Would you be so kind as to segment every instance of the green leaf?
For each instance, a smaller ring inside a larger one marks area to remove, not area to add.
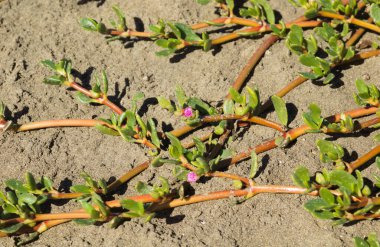
[[[44,176],[42,176],[41,181],[41,183],[47,191],[49,191],[53,190],[53,183],[48,177]]]
[[[125,200],[121,200],[121,206],[125,209],[129,210],[131,212],[138,214],[140,216],[144,215],[145,210],[144,209],[144,204],[142,202],[138,202],[130,199],[123,199]]]
[[[343,59],[343,61],[347,61],[351,59],[353,56],[354,58],[355,53],[354,49],[351,47],[349,47],[346,51],[346,53]]]
[[[233,100],[229,99],[228,99],[224,101],[223,106],[223,113],[226,114],[234,114],[234,104]]]
[[[260,102],[259,98],[259,94],[257,90],[254,90],[247,86],[246,85],[246,89],[247,91],[249,96],[248,101],[248,105],[254,110],[258,106]]]
[[[5,104],[1,101],[0,102],[0,119],[4,119],[4,113],[6,109],[6,108]]]
[[[227,122],[226,120],[222,120],[214,129],[214,133],[218,135],[222,135],[224,133],[227,126]]]
[[[181,32],[173,23],[169,22],[167,22],[167,24],[171,29],[174,34],[178,39],[182,39]]]
[[[166,135],[169,139],[171,143],[172,150],[171,154],[174,155],[174,158],[180,158],[178,157],[184,153],[184,148],[183,148],[179,139],[169,132],[164,133],[166,134]]]
[[[198,110],[202,115],[211,115],[214,113],[214,109],[207,104],[207,103],[196,97],[190,97],[187,102],[188,106],[189,106],[194,109]]]
[[[88,31],[98,31],[98,22],[95,20],[91,18],[82,18],[80,21],[80,26],[84,29]]]
[[[320,108],[315,104],[313,103],[309,105],[309,108],[310,112],[304,113],[302,116],[303,119],[306,124],[313,130],[317,130],[319,131],[322,125],[324,120],[321,116],[321,112]]]
[[[312,34],[309,38],[306,38],[306,42],[307,46],[308,54],[315,55],[318,49],[318,45],[316,40]]]
[[[81,92],[77,92],[76,95],[77,99],[82,103],[86,104],[93,103],[94,101],[94,100]]]
[[[19,210],[14,206],[10,204],[5,204],[7,205],[3,205],[3,213],[4,215],[11,214],[18,214],[19,212]],[[16,202],[13,204],[17,204],[17,200]]]
[[[99,212],[95,209],[92,205],[85,201],[81,201],[82,206],[85,211],[90,215],[91,219],[98,219],[100,216]]]
[[[101,124],[96,124],[95,127],[97,130],[104,134],[110,135],[113,136],[119,136],[120,134],[119,132],[113,129]]]
[[[371,247],[365,240],[360,238],[361,237],[356,237],[352,238],[354,239],[354,246],[357,247]]]
[[[107,194],[108,193],[108,189],[107,182],[103,179],[102,179],[98,181],[99,188],[103,189],[102,190],[103,195],[104,194]]]
[[[37,187],[35,179],[33,175],[29,172],[28,171],[25,175],[25,178],[26,184],[31,191],[32,189],[32,191],[37,189]]]
[[[258,159],[257,155],[255,151],[252,151],[251,154],[251,164],[249,178],[253,178],[256,174],[258,169]]]
[[[193,140],[195,144],[197,151],[197,152],[200,156],[204,156],[203,155],[206,151],[207,150],[206,147],[205,143],[202,142],[199,138],[195,137],[194,136]]]
[[[329,204],[322,199],[312,199],[314,200],[310,200],[305,203],[304,208],[308,211],[315,217],[321,219],[332,219],[334,216],[332,212],[323,209],[327,209],[332,206],[329,205]]]
[[[52,76],[45,78],[43,82],[46,84],[53,85],[60,85],[64,83],[65,81],[65,77],[61,75],[55,75],[53,76]]]
[[[368,205],[354,212],[354,215],[363,215],[370,211],[375,205],[371,204]]]
[[[121,31],[125,31],[127,28],[126,23],[125,16],[121,9],[117,6],[112,6],[113,11],[114,11],[118,18],[118,24],[117,29]]]
[[[273,104],[278,117],[281,123],[285,126],[287,126],[288,120],[288,114],[285,101],[280,97],[276,95],[272,95],[271,98]]]
[[[313,80],[317,79],[321,77],[321,75],[316,75],[318,74],[307,72],[299,72],[300,75],[305,78]]]
[[[158,56],[168,56],[174,53],[175,51],[175,49],[164,49],[166,50],[162,50],[154,53]]]
[[[5,182],[6,187],[7,187],[15,191],[23,193],[27,193],[28,191],[28,190],[23,184],[21,181],[14,179],[10,179]]]
[[[118,130],[120,134],[125,141],[129,142],[133,141],[134,136],[136,133],[133,129],[128,126],[127,126],[123,128],[119,128]]]
[[[145,97],[144,93],[142,92],[138,92],[133,96],[132,101],[137,102],[144,99]]]
[[[355,84],[358,91],[358,94],[360,98],[367,99],[370,97],[369,89],[365,82],[363,80],[359,79],[357,80],[356,80]]]
[[[160,148],[160,140],[158,136],[157,130],[154,122],[152,118],[151,117],[148,121],[148,126],[150,131],[151,137],[150,135],[153,144],[158,148]]]
[[[75,192],[86,194],[87,194],[91,193],[91,188],[86,185],[75,185],[70,187],[70,191]]]
[[[131,130],[135,127],[136,123],[136,114],[133,112],[128,110],[125,112],[127,120],[127,125]]]
[[[322,199],[330,205],[335,205],[335,198],[333,194],[328,189],[324,187],[323,187],[319,190],[319,194]]]
[[[169,183],[167,179],[161,176],[160,175],[159,179],[161,183],[160,191],[161,193],[161,197],[162,197],[169,193],[170,189]]]
[[[298,167],[292,177],[294,183],[299,186],[305,188],[310,188],[310,177],[308,169],[305,167]]]
[[[76,219],[72,221],[76,223],[77,223],[77,224],[86,226],[95,224],[96,222],[96,220],[94,219]]]
[[[183,108],[188,99],[185,92],[181,86],[180,85],[176,85],[176,87],[175,92],[178,103],[181,109]]]
[[[50,60],[45,60],[41,61],[41,64],[54,71],[56,70],[56,67],[54,62]]]
[[[291,50],[297,54],[302,54],[304,44],[303,43],[304,38],[303,37],[303,32],[302,28],[296,25],[292,25],[286,39],[286,44],[290,50]]]
[[[275,22],[275,17],[274,12],[272,8],[268,2],[269,1],[263,0],[255,0],[255,2],[259,3],[263,8],[264,9],[266,18],[270,24],[274,24]]]
[[[321,161],[325,163],[328,162],[340,160],[344,155],[344,150],[340,145],[332,143],[332,142],[324,140],[317,140],[316,144],[317,144],[319,151],[320,149],[321,155]]]
[[[152,187],[140,181],[139,180],[135,187],[136,191],[141,194],[148,194],[152,191]]]
[[[176,165],[173,170],[173,174],[176,178],[180,180],[185,181],[187,180],[187,175],[189,172],[190,171],[183,167],[182,166]]]
[[[318,61],[314,55],[310,54],[304,54],[300,56],[299,59],[301,63],[302,64],[308,67],[319,67],[320,65],[319,61]]]
[[[377,3],[372,3],[370,9],[370,15],[373,19],[376,24],[376,25],[380,26],[380,8],[379,3],[375,4]]]
[[[16,232],[21,229],[24,225],[23,223],[16,223],[18,224],[14,224],[6,227],[2,227],[0,228],[0,232],[6,233],[7,234],[11,234]]]
[[[357,183],[357,182],[354,176],[353,176],[347,172],[342,170],[332,170],[330,174],[330,182],[332,185],[336,185],[343,188],[347,190],[348,193],[352,193],[354,189],[354,187]]]
[[[165,109],[166,109],[170,112],[174,112],[175,110],[175,109],[172,104],[170,100],[160,96],[156,97],[160,106]]]
[[[22,193],[18,194],[18,197],[19,203],[25,203],[30,205],[35,203],[37,201],[37,197],[30,193]]]
[[[206,52],[210,50],[212,46],[212,41],[209,37],[209,35],[205,32],[202,33],[203,51],[204,50]]]
[[[367,241],[370,245],[370,247],[380,247],[380,243],[375,232],[373,232],[369,234],[367,238]]]
[[[332,73],[329,73],[325,78],[323,81],[323,85],[324,83],[325,85],[330,83],[335,77],[336,76]]]
[[[231,13],[232,11],[233,13],[234,6],[235,8],[234,0],[226,0],[226,2],[227,6]]]
[[[147,127],[146,125],[139,115],[136,114],[135,116],[138,124],[140,126],[141,130],[141,136],[142,134],[141,138],[146,138],[147,134]]]
[[[229,92],[231,96],[231,97],[235,102],[243,105],[246,102],[242,102],[244,101],[244,98],[238,91],[231,87],[229,90]]]
[[[185,24],[179,23],[175,23],[175,26],[179,29],[182,34],[181,36],[185,41],[194,42],[199,42],[203,40],[191,29],[191,27]]]
[[[197,0],[197,3],[203,5],[209,4],[208,3],[212,0]]]

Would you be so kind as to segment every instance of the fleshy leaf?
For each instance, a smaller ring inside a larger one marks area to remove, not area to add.
[[[278,117],[281,123],[285,126],[287,125],[288,121],[288,114],[285,101],[280,97],[276,95],[273,95],[271,98],[273,104]]]

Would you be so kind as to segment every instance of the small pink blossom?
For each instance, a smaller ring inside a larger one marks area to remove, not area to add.
[[[196,173],[194,172],[189,172],[187,175],[187,181],[191,183],[196,182],[198,179],[198,177]]]
[[[191,107],[186,107],[188,108],[185,108],[183,112],[183,116],[188,117],[192,117],[193,115],[193,111]]]

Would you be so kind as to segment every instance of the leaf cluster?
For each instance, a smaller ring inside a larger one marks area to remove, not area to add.
[[[145,210],[145,207],[143,202],[136,201],[129,199],[123,199],[125,200],[121,200],[121,204],[122,208],[128,210],[128,211],[122,214],[121,213],[121,217],[130,218],[134,218],[141,217],[145,218],[145,220],[146,222],[151,220],[154,216],[154,213],[150,213]]]
[[[358,79],[355,83],[358,93],[354,95],[354,99],[357,104],[362,106],[373,105],[375,106],[379,104],[380,100],[380,90],[373,84],[366,84],[364,80]]]
[[[38,183],[31,173],[25,173],[25,182],[15,179],[10,179],[5,182],[6,188],[6,193],[0,192],[0,218],[8,218],[17,215],[22,218],[29,219],[27,218],[32,218],[35,213],[40,213],[41,211],[40,205],[41,205],[48,199],[48,195],[46,193],[54,191],[52,181],[44,175]],[[8,225],[4,225],[0,224],[0,232],[8,233],[12,233],[17,231],[24,225],[20,223],[21,224]]]
[[[335,170],[329,171],[323,169],[322,173],[318,172],[315,177],[315,182],[312,181],[308,169],[304,167],[299,167],[293,175],[293,180],[296,185],[307,189],[310,191],[318,189],[320,198],[310,200],[304,204],[305,209],[315,217],[322,219],[333,219],[335,220],[334,224],[342,224],[351,220],[353,215],[364,215],[378,213],[380,209],[379,207],[371,203],[360,207],[358,207],[356,202],[351,198],[356,197],[362,198],[370,196],[372,192],[368,185],[365,185],[361,173],[357,170],[355,171],[356,177],[344,170]],[[335,155],[341,155],[341,150],[334,149]],[[338,158],[336,157],[330,157],[328,159]]]
[[[302,118],[304,121],[306,125],[310,127],[310,131],[309,129],[308,132],[316,133],[321,132],[321,130],[326,121],[322,116],[321,118],[321,110],[318,105],[317,105],[313,103],[309,105],[309,112],[304,113],[302,114]]]
[[[55,74],[49,77],[46,77],[43,81],[44,83],[52,85],[61,85],[72,82],[73,78],[71,74],[72,66],[71,60],[66,59],[62,59],[57,63],[52,62],[54,61],[49,60],[45,60],[41,61],[42,64],[54,72]]]
[[[185,42],[192,45],[202,47],[204,51],[210,50],[211,46],[211,40],[208,34],[204,32],[201,36],[194,32],[190,26],[182,23],[174,23],[167,21],[159,20],[158,25],[150,25],[149,27],[154,34],[152,38],[160,38],[155,41],[155,44],[164,49],[156,53],[157,56],[168,56],[174,53],[178,49],[183,48]],[[165,32],[166,28],[170,30],[169,32]]]
[[[81,92],[77,92],[76,95],[77,99],[82,103],[86,104],[95,103],[99,103],[97,98],[101,98],[105,99],[107,98],[108,88],[108,80],[106,72],[103,70],[101,74],[101,76],[102,80],[100,80],[98,75],[95,75],[95,83],[92,87],[90,91],[91,93],[91,97],[88,96]]]
[[[335,163],[338,169],[344,169],[345,167],[344,163],[342,159],[344,155],[344,149],[339,145],[335,143],[325,140],[320,139],[322,140],[317,140],[316,144],[320,152],[320,160],[324,163]]]
[[[167,179],[163,177],[160,176],[159,179],[161,183],[161,185],[155,185],[151,186],[143,182],[139,181],[136,185],[136,191],[141,194],[148,194],[152,196],[152,197],[156,199],[160,198],[164,198],[165,196],[169,194],[170,190],[169,184]]]
[[[318,35],[328,46],[323,51],[328,55],[329,59],[327,59],[317,56],[316,54],[319,49],[317,42],[313,35],[308,38],[304,39],[302,28],[295,25],[292,26],[286,38],[286,44],[289,49],[296,54],[299,55],[299,61],[305,66],[310,68],[312,72],[303,72],[299,73],[305,78],[315,80],[324,77],[323,84],[327,84],[331,82],[334,77],[334,74],[330,72],[332,66],[340,62],[349,60],[356,54],[352,47],[347,48],[341,39],[350,31],[347,23],[343,23],[343,30],[340,32],[337,31],[329,24],[323,22],[322,27],[316,27],[313,32]]]
[[[80,26],[85,30],[89,31],[98,32],[102,34],[108,34],[109,30],[106,27],[104,23],[96,21],[95,19],[89,18],[85,17],[87,18],[82,18],[80,21]],[[112,8],[117,18],[117,20],[116,21],[112,19],[110,21],[111,25],[117,30],[123,32],[127,30],[126,20],[125,15],[121,9],[117,6],[112,6]],[[110,38],[112,39],[107,39],[110,41],[115,40],[114,38]]]
[[[380,243],[378,238],[377,237],[375,232],[373,232],[369,234],[368,237],[362,238],[358,237],[354,237],[354,246],[357,247],[380,247]]]
[[[257,20],[263,21],[267,21],[271,24],[275,24],[275,17],[274,12],[267,0],[250,0],[251,6],[246,8],[242,8],[238,11],[242,17],[251,17]]]
[[[152,118],[148,119],[146,123],[138,114],[137,111],[137,102],[142,100],[145,97],[143,93],[139,92],[132,99],[132,105],[131,110],[127,110],[118,116],[112,112],[110,119],[99,118],[108,125],[98,124],[94,127],[99,131],[104,134],[115,136],[120,136],[126,141],[139,143],[143,142],[149,138],[157,149],[160,149],[161,144],[155,122]]]
[[[175,90],[176,102],[174,102],[164,97],[160,96],[157,97],[158,102],[161,107],[178,116],[182,116],[185,108],[191,107],[193,113],[192,116],[184,117],[183,120],[186,124],[191,126],[195,126],[199,124],[201,120],[200,116],[213,115],[217,113],[216,109],[212,107],[207,103],[197,97],[188,97],[184,90],[181,86],[177,85]]]
[[[228,99],[224,101],[223,108],[223,113],[226,114],[235,114],[240,116],[249,115],[253,115],[254,112],[259,105],[260,103],[259,94],[257,89],[251,89],[249,86],[245,87],[247,94],[243,94],[232,88],[229,89],[229,94],[231,95],[231,99]]]

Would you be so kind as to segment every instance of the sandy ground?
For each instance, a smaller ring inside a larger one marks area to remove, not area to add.
[[[178,55],[171,59],[156,57],[154,53],[158,48],[151,42],[144,41],[107,44],[102,36],[83,31],[78,24],[79,19],[86,16],[107,21],[112,15],[111,6],[117,4],[127,12],[127,21],[130,27],[135,28],[135,24],[146,26],[160,18],[188,23],[217,18],[212,5],[202,7],[191,0],[128,0],[89,1],[83,4],[73,0],[33,0],[0,0],[0,99],[6,103],[12,113],[12,118],[19,123],[50,119],[109,117],[109,109],[81,104],[76,101],[71,90],[46,85],[41,82],[49,72],[38,63],[44,59],[71,58],[79,81],[87,85],[95,71],[106,69],[109,75],[111,100],[121,105],[129,106],[131,97],[138,91],[143,91],[148,99],[160,95],[168,97],[174,95],[174,84],[181,84],[189,94],[196,95],[210,102],[218,101],[224,97],[229,87],[253,52],[261,43],[262,39],[241,39],[224,45],[219,49],[206,53],[200,50]],[[223,200],[184,207],[160,214],[149,223],[133,220],[111,230],[107,225],[85,227],[70,223],[53,228],[42,235],[32,246],[351,246],[353,236],[363,236],[374,230],[380,233],[378,222],[363,222],[346,226],[331,227],[331,222],[316,220],[301,207],[307,198],[303,196],[283,195],[260,195],[241,205],[234,205],[231,200]],[[38,176],[47,175],[55,181],[55,186],[67,191],[70,185],[80,183],[79,173],[84,170],[96,178],[114,178],[143,161],[147,150],[139,146],[124,142],[120,139],[102,135],[92,128],[67,128],[63,129],[50,129],[17,134],[9,133],[0,136],[0,151],[1,182],[11,178],[20,178],[26,170]],[[380,58],[373,58],[340,72],[333,86],[321,86],[307,82],[285,98],[291,105],[294,119],[289,126],[294,127],[302,124],[301,115],[312,101],[320,105],[325,116],[356,107],[352,97],[355,79],[364,77],[379,85],[380,80],[379,67]],[[259,176],[256,181],[262,184],[292,184],[291,174],[298,165],[303,164],[314,172],[324,167],[319,161],[315,140],[324,135],[306,135],[287,150],[277,149],[258,156],[263,159]],[[278,42],[268,51],[248,81],[248,85],[259,87],[263,100],[294,78],[298,71],[304,70],[284,46],[284,42]],[[337,142],[346,147],[349,159],[355,158],[374,146],[373,136],[377,133],[367,133],[363,136],[338,138]],[[253,126],[243,138],[238,138],[232,146],[237,152],[276,135],[273,131]],[[170,115],[148,100],[143,111],[144,115],[156,118],[161,125],[179,126],[178,122],[170,119]],[[155,182],[159,175],[170,175],[169,167],[156,170],[150,169],[132,182],[126,193],[134,194],[133,186],[138,180]],[[286,20],[292,19],[301,13],[285,1],[271,0],[272,6],[282,14]],[[228,182],[214,179],[204,184],[197,184],[196,188],[203,192],[229,188]],[[230,171],[244,176],[249,173],[249,162],[242,162]],[[78,204],[71,202],[64,204],[52,204],[52,212],[74,209]],[[0,246],[13,246],[13,239],[0,239]],[[272,112],[267,118],[276,119]]]

